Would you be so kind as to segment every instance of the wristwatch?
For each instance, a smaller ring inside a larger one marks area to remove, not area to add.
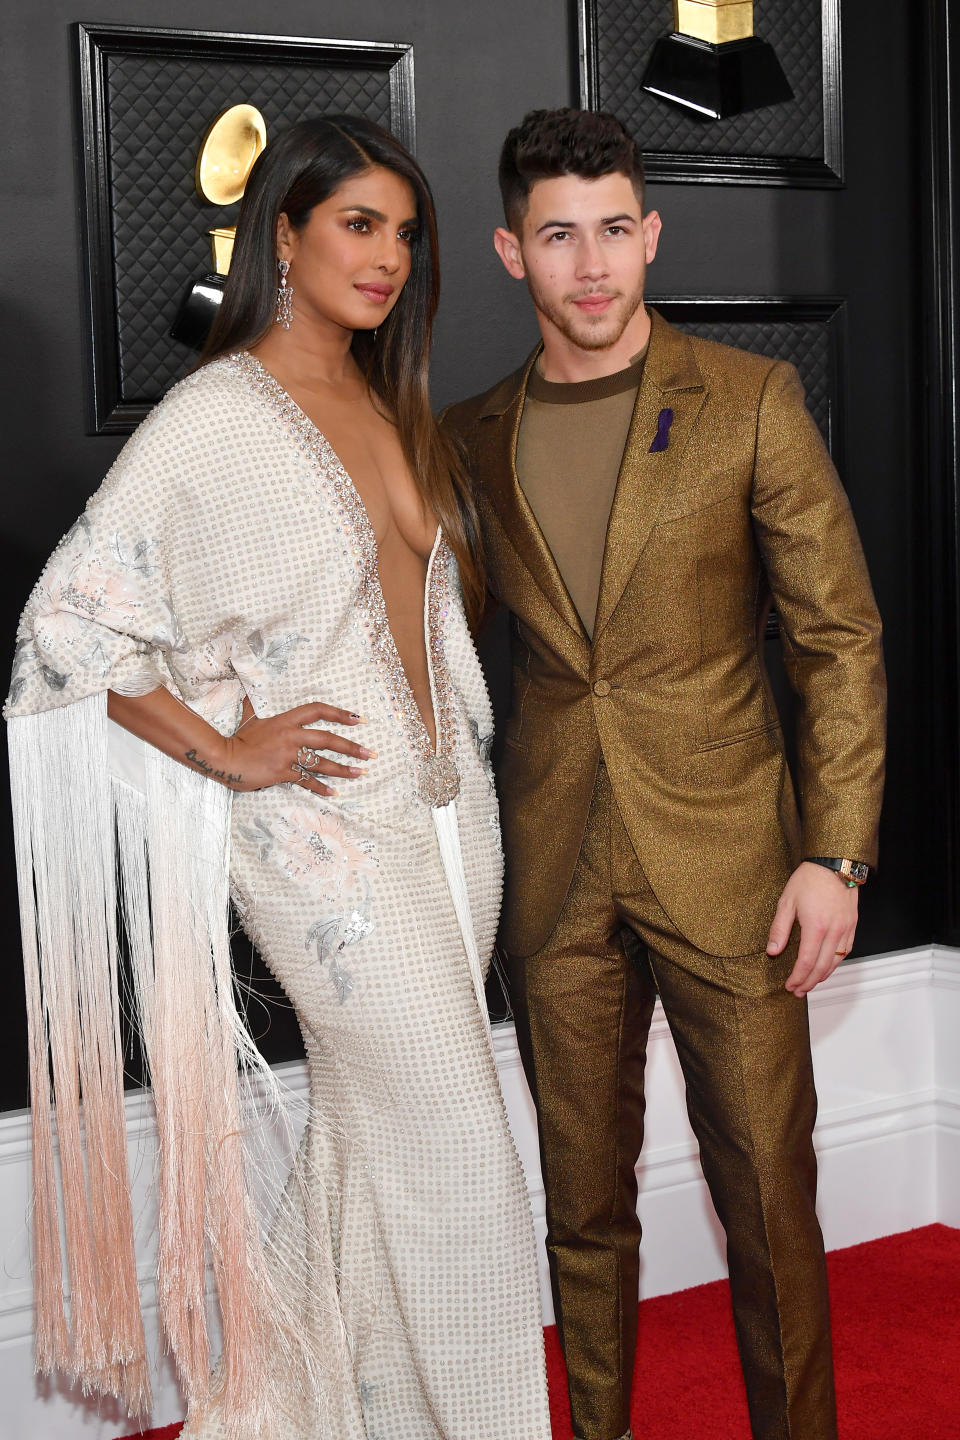
[[[812,857],[804,857],[810,862],[820,865],[837,873],[839,878],[850,888],[858,887],[864,884],[869,875],[869,864],[848,858],[832,857]]]

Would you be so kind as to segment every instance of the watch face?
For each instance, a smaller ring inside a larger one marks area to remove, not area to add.
[[[854,861],[846,861],[843,867],[842,873],[848,873],[849,877],[859,883],[863,883],[868,878],[869,872],[869,867],[866,863]]]

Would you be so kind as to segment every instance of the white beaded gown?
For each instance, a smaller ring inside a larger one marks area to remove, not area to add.
[[[488,697],[462,609],[455,560],[439,534],[428,567],[424,616],[437,735],[435,752],[391,638],[378,575],[375,537],[360,498],[328,443],[256,359],[242,353],[212,363],[174,388],[127,444],[106,481],[51,559],[24,612],[7,714],[24,770],[45,734],[25,729],[49,714],[83,716],[94,760],[105,755],[124,849],[123,806],[139,787],[155,809],[177,790],[188,838],[178,845],[148,816],[145,872],[123,886],[131,932],[150,908],[146,987],[163,984],[161,870],[170,849],[198,853],[221,824],[231,893],[243,924],[295,1007],[309,1066],[309,1117],[299,1156],[276,1212],[249,1243],[251,1282],[230,1251],[230,1224],[258,1184],[247,1163],[242,1204],[223,1178],[233,1137],[229,1118],[204,1145],[200,1187],[226,1187],[194,1224],[161,1172],[160,1306],[192,1401],[184,1440],[239,1434],[299,1440],[549,1440],[538,1285],[525,1185],[503,1108],[481,997],[497,919],[502,869],[496,801],[488,758],[492,726]],[[236,728],[244,693],[262,718],[319,699],[366,717],[350,734],[378,752],[365,774],[324,800],[292,784],[236,795],[140,746],[156,775],[144,783],[126,737],[102,720],[105,689],[144,693],[160,682],[226,734]],[[199,1239],[222,1285],[246,1295],[212,1391],[198,1378],[197,1297],[185,1291],[183,1250]],[[130,1397],[136,1343],[116,1339],[105,1357],[76,1334],[66,1367]],[[51,818],[26,782],[19,805],[25,905]],[[43,1049],[59,1003],[45,969],[59,940],[42,923],[35,1043]],[[197,1083],[181,1060],[167,1089],[217,1088],[205,1069]],[[201,1067],[233,1022],[204,1023]],[[158,1052],[191,1022],[189,1002],[154,1042]],[[162,1162],[175,1174],[179,1131],[172,1121]],[[196,811],[213,796],[201,839],[188,839]],[[219,918],[199,949],[217,957]],[[265,1378],[239,1401],[247,1367]],[[40,1364],[64,1364],[54,1335]],[[257,1320],[258,1294],[284,1313]],[[191,860],[180,852],[169,861],[189,876]],[[146,1020],[162,1007],[148,990]]]

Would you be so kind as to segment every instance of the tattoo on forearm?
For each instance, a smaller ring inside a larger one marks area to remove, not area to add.
[[[196,750],[192,748],[185,753],[185,759],[199,769],[209,777],[229,785],[242,784],[242,774],[237,774],[221,769],[214,769],[212,765],[197,754]]]

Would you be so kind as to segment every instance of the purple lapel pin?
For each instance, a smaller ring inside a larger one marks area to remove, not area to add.
[[[674,411],[670,408],[665,408],[660,410],[658,417],[656,434],[649,448],[649,453],[659,452],[667,450],[669,439],[669,431],[674,418]]]

